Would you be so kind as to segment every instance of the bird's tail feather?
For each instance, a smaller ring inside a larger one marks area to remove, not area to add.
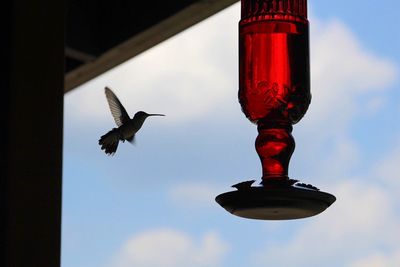
[[[99,145],[101,145],[101,149],[105,151],[106,154],[113,155],[116,151],[118,147],[119,141],[119,132],[117,128],[115,128],[113,129],[104,135],[99,139]]]

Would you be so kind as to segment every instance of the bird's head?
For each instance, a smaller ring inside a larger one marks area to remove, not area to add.
[[[143,111],[140,111],[136,113],[135,116],[136,118],[145,119],[148,117],[153,116],[166,116],[163,114],[149,114]]]

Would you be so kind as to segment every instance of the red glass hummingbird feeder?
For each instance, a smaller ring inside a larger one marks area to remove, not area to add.
[[[312,216],[320,213],[330,206],[336,199],[333,195],[321,191],[312,185],[301,183],[288,177],[288,167],[290,159],[295,147],[295,143],[291,133],[293,124],[297,123],[305,114],[311,101],[310,84],[309,49],[309,24],[307,18],[307,0],[241,0],[241,19],[239,23],[239,99],[243,112],[249,120],[257,124],[259,134],[256,139],[255,145],[262,164],[262,186],[252,186],[254,180],[239,183],[233,186],[238,190],[225,193],[216,197],[216,201],[227,210],[235,215],[246,218],[271,220],[294,219]]]

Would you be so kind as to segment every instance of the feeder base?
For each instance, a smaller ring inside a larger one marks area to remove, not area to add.
[[[275,187],[257,186],[259,187],[250,187],[243,189],[224,193],[217,196],[215,200],[224,208],[229,212],[237,216],[250,219],[271,220],[286,220],[304,218],[316,215],[322,212],[330,206],[337,199],[333,195],[313,189],[301,188],[295,186]]]

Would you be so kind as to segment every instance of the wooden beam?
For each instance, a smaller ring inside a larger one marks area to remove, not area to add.
[[[73,49],[67,46],[66,48],[65,46],[65,56],[82,62],[90,62],[96,59],[96,57],[92,55],[88,54],[78,50]]]
[[[89,62],[66,74],[65,79],[65,93],[124,62],[154,46],[195,24],[214,14],[238,1],[239,0],[200,0],[156,25],[138,34],[103,54],[93,61]]]

